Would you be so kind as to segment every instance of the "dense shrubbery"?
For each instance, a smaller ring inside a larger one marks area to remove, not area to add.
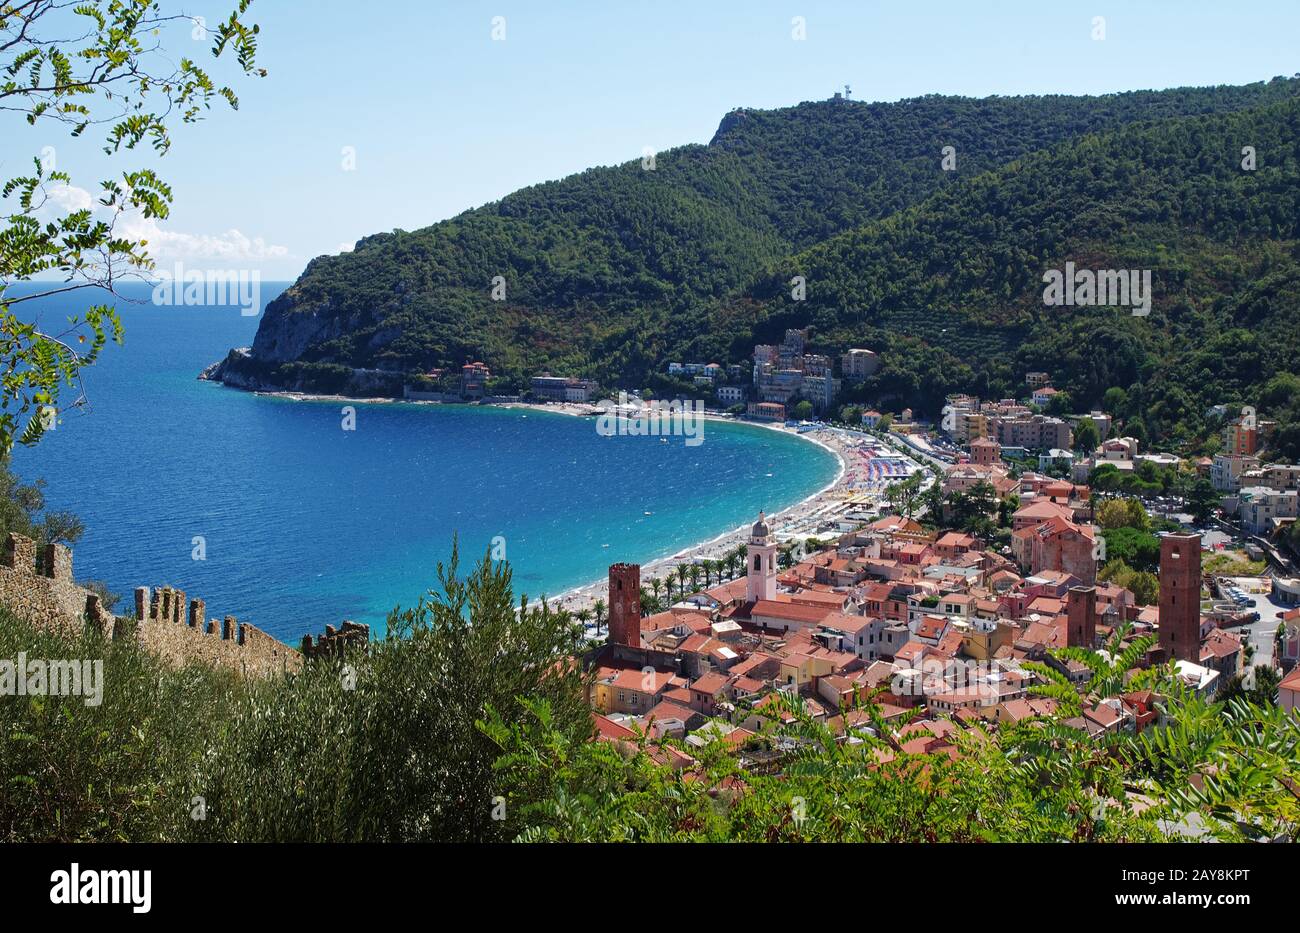
[[[702,752],[703,774],[689,775],[653,763],[645,748],[635,753],[605,743],[573,742],[551,724],[544,704],[529,704],[530,717],[511,726],[494,719],[484,726],[506,752],[497,765],[522,792],[510,801],[521,841],[1039,841],[1147,841],[1214,838],[1233,841],[1297,837],[1300,811],[1293,788],[1299,775],[1300,725],[1273,705],[1255,706],[1236,698],[1224,706],[1190,696],[1166,682],[1168,714],[1178,719],[1173,727],[1095,738],[1047,718],[989,732],[976,728],[955,735],[958,754],[896,755],[884,741],[864,734],[857,745],[838,742],[825,727],[800,715],[797,726],[783,731],[801,741],[778,770],[740,771],[718,741]]]
[[[310,663],[300,676],[249,681],[200,665],[169,671],[127,639],[105,643],[90,631],[76,642],[41,633],[0,610],[0,658],[102,658],[105,684],[101,706],[87,706],[81,698],[0,696],[0,840],[501,840],[503,823],[491,819],[493,797],[504,792],[494,777],[495,745],[475,726],[487,704],[512,712],[520,694],[544,699],[554,711],[556,727],[577,738],[591,731],[580,671],[556,661],[576,649],[574,628],[566,615],[535,606],[517,614],[508,567],[483,562],[463,581],[451,566],[441,592],[390,619],[391,636],[345,662]]]

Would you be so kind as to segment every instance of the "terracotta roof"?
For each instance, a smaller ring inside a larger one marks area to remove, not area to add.
[[[743,599],[747,592],[747,579],[742,576],[736,580],[716,586],[706,591],[712,597],[723,603],[729,602],[735,599]]]
[[[872,617],[857,615],[849,615],[838,612],[834,612],[822,619],[820,624],[825,627],[836,629],[851,635],[857,633],[878,620]]]
[[[681,687],[675,687],[665,691],[661,696],[663,700],[689,705],[693,698],[688,688]]]
[[[1117,712],[1105,703],[1100,703],[1094,708],[1082,710],[1084,717],[1093,721],[1104,727],[1108,728],[1119,723],[1121,717]]]
[[[1222,660],[1240,651],[1242,647],[1242,639],[1234,633],[1216,629],[1209,634],[1201,647],[1200,657],[1202,661],[1213,658]]]
[[[711,696],[717,695],[726,685],[729,678],[725,675],[715,671],[711,671],[702,675],[690,685],[690,690],[705,693]]]
[[[597,733],[596,738],[604,740],[636,740],[636,735],[635,731],[622,724],[617,722],[602,714],[594,714],[593,718]]]
[[[701,716],[698,712],[683,705],[664,700],[652,707],[644,716],[647,723],[653,720],[659,720],[676,719],[682,721],[683,725],[694,717]]]
[[[930,650],[930,646],[924,644],[916,641],[909,641],[901,646],[896,653],[894,657],[910,661],[924,656],[924,654]]]
[[[830,607],[837,610],[843,606],[847,599],[846,594],[826,590],[809,588],[790,594],[789,601],[794,604],[809,605],[820,607]]]
[[[825,607],[809,606],[795,603],[760,600],[755,603],[750,613],[750,618],[761,617],[812,623],[823,619],[832,611]]]
[[[915,634],[918,638],[925,638],[938,639],[948,626],[947,618],[940,616],[925,615],[917,626]]]
[[[644,672],[638,668],[620,670],[613,678],[611,683],[614,687],[652,693],[658,693],[669,685],[674,675],[670,673],[658,671]]]
[[[1041,519],[1045,520],[1056,517],[1070,519],[1073,515],[1072,511],[1066,507],[1050,501],[1035,501],[1023,506],[1013,514],[1013,519]]]

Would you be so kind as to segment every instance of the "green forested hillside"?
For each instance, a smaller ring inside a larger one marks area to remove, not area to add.
[[[1300,302],[1295,287],[1300,270],[1300,103],[1292,100],[1236,113],[1192,118],[1092,135],[1016,161],[939,193],[918,206],[824,242],[782,263],[744,299],[720,308],[701,331],[716,335],[737,332],[746,318],[755,334],[773,334],[787,326],[812,326],[817,343],[833,348],[857,342],[885,351],[885,367],[864,389],[934,409],[949,391],[973,389],[996,397],[1021,392],[1025,371],[1045,368],[1079,408],[1100,404],[1108,388],[1122,388],[1126,397],[1120,413],[1141,422],[1148,436],[1191,441],[1209,405],[1259,402],[1261,386],[1280,375],[1269,403],[1283,415],[1300,401],[1286,375],[1300,370]],[[1149,316],[1135,316],[1129,308],[1044,306],[1042,273],[1071,261],[1080,268],[1152,270],[1153,303]],[[793,273],[807,277],[808,300],[789,301],[787,281]],[[1260,162],[1253,172],[1241,168],[1241,146],[1254,145]],[[1300,438],[1289,432],[1285,445],[1300,448]]]
[[[598,378],[607,385],[637,386],[672,359],[737,360],[787,326],[812,326],[815,347],[829,352],[860,344],[887,351],[889,366],[867,390],[929,408],[954,387],[1003,391],[1063,348],[1069,357],[1055,371],[1082,403],[1116,385],[1132,389],[1135,412],[1160,403],[1146,427],[1157,434],[1181,427],[1182,412],[1203,397],[1149,396],[1149,386],[1174,366],[1214,372],[1232,361],[1207,348],[1226,339],[1234,356],[1247,351],[1225,331],[1233,320],[1253,333],[1261,356],[1242,385],[1234,364],[1221,389],[1247,395],[1281,363],[1288,344],[1262,337],[1275,320],[1292,320],[1264,283],[1285,281],[1291,272],[1296,216],[1295,79],[1277,79],[1267,84],[1084,97],[955,98],[934,96],[890,104],[825,101],[774,111],[733,111],[708,146],[687,146],[659,154],[651,172],[639,160],[532,187],[423,230],[369,236],[352,253],[314,260],[297,283],[267,309],[250,358],[228,364],[263,383],[335,391],[351,366],[416,371],[482,358],[510,389],[542,369]],[[1156,309],[1146,321],[1117,321],[1118,314],[1042,314],[1041,271],[1068,259],[1102,268],[1157,268]],[[808,276],[808,302],[788,301],[788,279],[796,273]],[[1239,169],[1241,145],[1256,145],[1261,165],[1253,174]],[[955,147],[957,171],[940,170],[942,147]],[[495,276],[505,279],[505,301],[491,300]]]

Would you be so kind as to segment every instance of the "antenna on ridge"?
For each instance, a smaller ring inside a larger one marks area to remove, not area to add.
[[[851,87],[847,83],[844,87],[844,95],[846,99],[851,98]]]

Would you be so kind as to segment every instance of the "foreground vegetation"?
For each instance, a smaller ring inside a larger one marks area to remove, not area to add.
[[[683,773],[655,763],[655,743],[594,743],[582,672],[570,659],[579,648],[574,621],[565,613],[515,602],[509,567],[484,559],[462,579],[454,562],[440,573],[440,588],[412,609],[392,614],[388,637],[344,659],[311,662],[300,675],[254,682],[199,665],[169,670],[126,638],[106,643],[90,630],[77,640],[42,633],[0,610],[0,658],[98,658],[104,661],[103,703],[89,707],[78,697],[0,696],[0,841],[214,840],[273,841],[805,840],[950,841],[1228,839],[1294,838],[1300,825],[1300,727],[1258,692],[1242,692],[1225,705],[1190,696],[1152,670],[1142,676],[1165,695],[1170,727],[1096,740],[1052,720],[989,731],[970,729],[955,739],[961,754],[900,755],[883,763],[887,743],[868,734],[846,744],[794,706],[795,725],[756,738],[746,753],[765,763],[744,768],[720,740],[693,751],[700,768]],[[1114,687],[1130,659],[1080,655],[1096,670],[1096,690]],[[1064,700],[1063,685],[1053,680],[1039,690]],[[859,703],[873,718],[879,713],[865,696]]]
[[[555,663],[575,651],[575,634],[569,619],[541,606],[516,613],[509,569],[484,562],[462,580],[449,565],[441,592],[390,618],[390,637],[345,660],[310,663],[300,675],[257,682],[197,664],[171,671],[128,639],[106,643],[91,631],[75,642],[38,631],[0,611],[0,658],[103,658],[103,704],[88,707],[80,697],[0,697],[0,840],[294,840],[503,840],[502,824],[492,819],[496,747],[476,726],[486,704],[510,709],[521,694],[548,702],[557,727],[576,737],[592,727],[577,667]]]

